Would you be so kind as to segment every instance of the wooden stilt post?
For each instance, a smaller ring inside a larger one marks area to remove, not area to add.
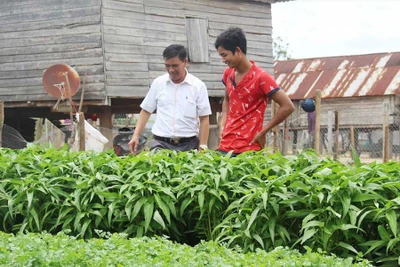
[[[112,111],[110,106],[106,106],[102,108],[102,112],[100,114],[99,112],[100,126],[100,132],[110,141],[104,146],[108,149],[112,148],[113,138],[112,130],[113,126],[112,121]]]
[[[0,146],[1,148],[3,144],[2,143],[2,134],[4,123],[4,103],[1,99],[0,102]]]
[[[209,149],[217,149],[219,144],[219,131],[217,115],[217,111],[212,109],[212,113],[209,117],[209,133],[208,144]]]

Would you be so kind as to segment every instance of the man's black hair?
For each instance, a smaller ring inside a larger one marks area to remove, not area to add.
[[[187,57],[187,52],[186,48],[182,45],[178,44],[173,44],[169,46],[163,51],[163,57],[164,59],[168,59],[172,58],[177,57],[183,62]]]
[[[225,49],[230,51],[234,54],[235,54],[236,48],[239,47],[245,55],[247,52],[247,42],[244,31],[241,29],[237,27],[230,27],[229,29],[220,34],[217,38],[215,42],[215,47],[217,50],[220,46]]]

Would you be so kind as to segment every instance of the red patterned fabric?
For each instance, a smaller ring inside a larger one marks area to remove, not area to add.
[[[239,83],[235,85],[235,69],[226,68],[223,77],[223,82],[226,86],[227,93],[229,97],[229,109],[221,141],[218,149],[226,152],[233,151],[235,153],[241,153],[250,150],[261,150],[260,146],[257,144],[250,145],[250,143],[258,132],[262,130],[264,119],[264,115],[267,105],[269,96],[279,88],[274,79],[267,73],[260,68],[251,60],[252,66],[249,72],[245,75]]]

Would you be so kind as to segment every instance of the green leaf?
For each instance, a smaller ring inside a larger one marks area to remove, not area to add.
[[[337,217],[340,218],[342,217],[342,215],[333,210],[332,207],[330,207],[330,206],[325,209],[328,211],[329,211]]]
[[[341,199],[341,201],[343,209],[343,216],[344,218],[347,214],[349,210],[351,203],[351,198],[347,196],[343,196]]]
[[[215,175],[213,176],[215,183],[216,186],[215,189],[218,190],[220,182],[220,176],[219,175]]]
[[[135,203],[133,211],[131,216],[131,220],[133,220],[139,213],[143,205],[147,200],[147,198],[145,197],[140,198],[136,203]]]
[[[28,209],[30,209],[32,204],[33,199],[33,195],[34,195],[33,191],[28,191],[27,193]]]
[[[315,235],[315,234],[318,230],[314,228],[306,230],[302,237],[301,238],[301,244],[303,244],[309,239]]]
[[[78,213],[75,218],[74,223],[74,230],[80,231],[81,229],[81,225],[80,223],[81,219],[85,217],[87,215],[83,212],[78,212]]]
[[[85,237],[86,232],[88,228],[91,223],[91,220],[90,219],[86,219],[82,227],[80,234],[80,236]]]
[[[161,209],[169,224],[170,222],[171,224],[170,214],[170,210],[167,204],[162,200],[158,194],[154,194],[154,197],[156,201],[157,206]]]
[[[386,217],[388,221],[390,228],[394,236],[397,236],[397,216],[394,210],[390,210],[386,212]]]
[[[145,231],[146,233],[150,225],[151,219],[152,221],[154,207],[154,203],[146,203],[144,204],[144,208],[145,226]]]
[[[358,254],[358,252],[354,247],[347,243],[341,242],[340,241],[338,245],[342,247],[355,253],[356,254]]]
[[[379,250],[380,248],[385,246],[386,243],[387,245],[387,241],[381,240],[373,240],[360,244],[360,246],[366,246],[370,248],[364,253],[364,255],[368,255],[371,252],[375,250]]]
[[[357,168],[358,166],[358,168],[362,166],[361,162],[359,158],[359,156],[357,152],[353,146],[351,146],[352,156],[354,162],[356,166]]]
[[[268,194],[267,192],[263,192],[261,195],[261,197],[263,201],[263,206],[265,210],[267,208]]]
[[[40,224],[38,215],[35,209],[30,209],[29,213],[31,214],[34,219],[36,226],[39,231],[43,230],[42,229]]]
[[[388,254],[388,252],[393,250],[394,249],[396,244],[399,243],[400,239],[400,238],[396,238],[391,240],[390,240],[388,244],[387,245],[386,253]]]
[[[253,234],[253,238],[260,244],[263,249],[265,249],[264,243],[261,237],[257,234]]]
[[[201,214],[200,217],[201,218],[204,212],[203,208],[204,206],[204,202],[205,198],[204,193],[203,191],[199,193],[198,197],[198,201]]]
[[[379,225],[378,227],[378,231],[381,238],[383,240],[387,242],[390,240],[390,236],[389,234],[384,227],[385,226]]]
[[[224,182],[226,180],[227,174],[228,169],[225,167],[220,169],[221,174],[221,178]],[[218,186],[217,187],[218,189]]]
[[[192,203],[193,199],[191,198],[187,198],[183,200],[180,208],[180,216],[183,216],[184,212],[188,206]]]
[[[246,229],[249,230],[253,223],[257,217],[258,213],[260,210],[260,208],[256,208],[252,213]]]
[[[162,229],[166,229],[166,227],[163,219],[158,211],[159,210],[155,210],[154,215],[154,220],[158,223],[164,228]]]
[[[316,221],[310,221],[308,222],[304,225],[303,225],[301,229],[303,229],[301,230],[307,229],[311,227],[317,227],[322,228],[324,226],[324,222]]]
[[[274,217],[275,218],[271,218],[268,223],[270,236],[272,243],[273,244],[275,244],[275,230],[276,222],[276,218]]]

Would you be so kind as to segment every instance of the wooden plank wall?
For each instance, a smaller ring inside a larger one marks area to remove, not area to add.
[[[101,0],[10,0],[1,0],[0,5],[0,98],[5,101],[24,101],[55,100],[45,92],[42,86],[42,75],[47,68],[55,64],[67,64],[75,68],[83,79],[84,73],[87,72],[85,99],[105,99],[104,80],[104,69],[102,51],[101,29],[100,24]],[[75,97],[79,98],[80,90]]]
[[[273,74],[271,11],[270,5],[265,3],[233,0],[132,0],[103,0],[103,22],[107,94],[111,97],[131,97],[140,98],[145,96],[153,79],[165,72],[162,56],[163,49],[174,42],[187,46],[186,25],[186,17],[193,17],[206,18],[208,23],[210,63],[191,63],[188,70],[207,84],[210,96],[224,96],[224,90],[221,80],[222,74],[225,67],[215,49],[214,44],[216,37],[224,30],[231,26],[240,26],[247,32],[249,58],[255,60],[257,64]]]

